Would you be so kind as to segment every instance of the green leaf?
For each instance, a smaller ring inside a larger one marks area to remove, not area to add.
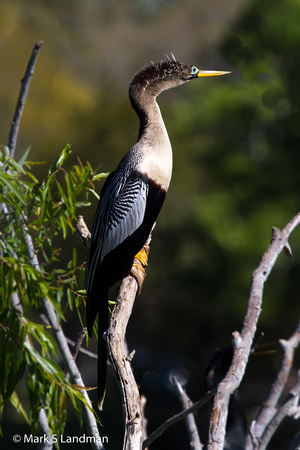
[[[98,199],[96,200],[100,200],[100,197],[95,190],[91,189],[87,189]]]
[[[8,146],[4,146],[3,151],[4,149],[4,155],[6,158],[10,158],[10,150]]]
[[[49,174],[53,174],[55,172],[60,168],[60,166],[64,164],[65,160],[67,159],[71,152],[70,148],[70,144],[68,144],[63,150],[58,158],[54,160],[50,169],[49,170]]]
[[[10,398],[10,401],[17,411],[23,418],[29,425],[30,423],[30,422],[27,414],[22,405],[16,392],[13,392],[13,393]]]
[[[73,310],[74,304],[74,298],[73,293],[69,288],[67,291],[68,304],[70,309]]]
[[[18,164],[14,159],[9,159],[9,164],[11,167],[11,172],[13,167],[17,172],[22,172],[20,173],[26,174],[26,172],[20,164],[19,166],[19,162]]]
[[[78,266],[76,247],[72,251],[72,258],[67,267],[59,264],[59,251],[54,242],[54,237],[61,235],[66,239],[69,229],[74,232],[74,225],[77,209],[90,204],[88,197],[93,180],[102,179],[107,174],[95,174],[89,164],[84,166],[80,164],[62,172],[60,169],[71,152],[68,144],[51,166],[44,181],[39,181],[32,173],[31,166],[39,163],[27,161],[29,148],[18,162],[9,158],[9,150],[4,160],[5,165],[10,171],[0,173],[0,195],[8,207],[9,213],[0,233],[0,353],[1,362],[0,381],[0,417],[6,402],[10,401],[25,421],[30,423],[32,432],[37,432],[38,417],[41,407],[46,408],[51,432],[63,433],[66,420],[66,396],[70,399],[80,420],[82,420],[82,406],[85,401],[83,396],[79,391],[80,387],[71,385],[62,369],[57,362],[58,356],[57,344],[47,326],[36,323],[28,319],[28,314],[32,317],[36,316],[36,309],[40,309],[41,299],[51,302],[59,319],[64,320],[64,309],[74,309],[75,303],[79,318],[83,326],[80,310],[85,290],[77,290],[84,284],[84,269]],[[24,410],[15,391],[17,383],[26,374],[29,402],[29,414]],[[28,231],[33,241],[33,250],[38,256],[41,269],[33,266],[28,254],[27,244],[24,231]],[[12,294],[18,295],[23,308],[23,313],[11,307]],[[28,203],[26,229],[21,225],[20,216]],[[3,191],[7,192],[3,198]]]
[[[53,353],[58,359],[58,352],[55,340],[54,339],[46,330],[45,326],[37,324],[27,319],[23,318],[23,320],[26,324],[28,329],[28,331],[37,341],[41,346],[43,353],[44,357],[46,354]]]
[[[59,180],[55,180],[56,182],[56,184],[58,188],[59,192],[64,203],[67,205],[69,204],[69,200],[67,195],[64,191],[61,185],[58,181]]]
[[[64,216],[60,216],[59,221],[59,223],[63,232],[63,238],[65,239],[67,237],[67,233],[68,229],[66,220]]]
[[[20,202],[24,205],[26,205],[26,202],[24,201],[23,194],[24,193],[20,192],[19,188],[16,183],[12,183],[9,178],[8,174],[4,173],[6,172],[1,172],[3,173],[0,173],[0,183],[5,190],[8,190],[12,192]]]
[[[109,174],[109,172],[105,173],[95,174],[92,179],[92,181],[97,181],[101,179],[106,178]]]
[[[61,369],[58,364],[49,358],[41,356],[38,351],[27,342],[25,340],[24,344],[24,348],[28,351],[32,358],[36,360],[36,361],[43,369],[43,370],[47,372],[60,382],[62,383],[66,383],[65,373]]]
[[[24,162],[26,161],[30,151],[31,146],[30,148],[30,145],[18,162],[19,166],[23,166]]]

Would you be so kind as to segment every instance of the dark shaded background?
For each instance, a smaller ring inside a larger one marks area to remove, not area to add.
[[[300,109],[300,52],[300,6],[297,0],[257,1],[129,1],[71,0],[60,2],[11,0],[0,4],[0,52],[1,70],[0,145],[6,144],[22,76],[34,43],[40,39],[45,41],[39,57],[22,121],[17,148],[17,159],[31,145],[30,159],[51,162],[68,142],[72,144],[74,165],[78,156],[107,172],[113,170],[122,156],[135,141],[138,123],[128,101],[127,89],[132,76],[139,67],[173,52],[178,60],[206,69],[232,70],[231,76],[199,80],[163,94],[159,99],[174,151],[174,169],[172,183],[153,236],[148,274],[141,296],[137,298],[128,331],[129,348],[137,350],[132,364],[142,391],[147,397],[146,413],[149,433],[180,408],[169,381],[170,372],[177,371],[187,380],[187,392],[194,401],[204,394],[203,374],[206,364],[215,349],[230,345],[232,331],[240,330],[246,307],[251,276],[270,240],[272,226],[282,227],[299,211]],[[293,262],[282,254],[266,285],[258,333],[265,333],[262,342],[275,352],[252,357],[240,391],[250,424],[277,371],[281,355],[278,339],[290,337],[299,318],[299,290],[300,238],[297,229],[290,241],[294,255]],[[109,449],[121,448],[122,419],[119,392],[111,375],[102,420],[104,425],[103,434],[109,437]],[[184,424],[177,424],[151,446],[153,450],[190,448]],[[3,443],[13,446],[11,438],[14,433],[30,432],[8,404]],[[269,448],[277,450],[286,447],[300,425],[291,420],[284,422]],[[72,236],[66,241],[60,241],[62,263],[67,264],[75,244],[82,262],[87,257],[84,251]],[[81,355],[79,362],[86,385],[95,385],[96,363]],[[77,315],[73,311],[64,327],[67,335],[74,338],[81,328]],[[198,413],[197,420],[202,440],[206,440],[209,410],[208,406]],[[66,433],[79,435],[79,422],[70,413]],[[81,212],[90,226],[96,205],[95,200],[89,209]],[[20,385],[20,395],[26,406],[26,390]],[[37,169],[41,177],[46,174],[48,164]],[[90,349],[97,348],[92,340]]]

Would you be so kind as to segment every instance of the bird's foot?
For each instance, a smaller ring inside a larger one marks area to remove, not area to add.
[[[138,294],[140,294],[142,287],[146,274],[146,270],[145,270],[148,264],[148,256],[150,251],[150,247],[148,245],[144,245],[142,249],[137,253],[134,259],[134,262],[131,269],[130,274],[134,277],[137,282],[138,286]]]

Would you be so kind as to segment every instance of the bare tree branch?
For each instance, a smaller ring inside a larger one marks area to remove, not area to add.
[[[127,450],[135,450],[142,449],[142,445],[145,437],[145,430],[143,406],[137,385],[131,367],[131,361],[134,355],[134,350],[130,355],[128,352],[125,335],[128,322],[130,318],[137,293],[140,291],[143,280],[143,276],[139,280],[131,274],[122,280],[122,281],[117,299],[111,316],[109,328],[106,335],[108,350],[110,361],[119,384],[122,395],[123,410],[125,418],[125,430],[123,448]],[[91,234],[84,220],[83,216],[79,216],[76,231],[77,236],[84,246],[88,248],[90,243]],[[135,259],[135,272],[145,274],[144,268],[139,260]],[[151,232],[146,244],[148,252],[151,239]]]
[[[211,418],[208,441],[208,450],[219,450],[223,449],[226,430],[226,425],[230,395],[238,388],[244,375],[256,330],[258,320],[261,310],[264,283],[267,279],[276,261],[278,256],[285,247],[290,254],[290,248],[288,243],[288,239],[293,230],[300,223],[300,213],[298,213],[286,226],[282,231],[274,227],[271,242],[258,267],[254,272],[252,278],[248,306],[241,333],[233,332],[233,338],[234,354],[231,366],[224,380],[219,384],[217,393],[214,400],[214,405]]]
[[[80,215],[79,214],[78,219],[76,226],[76,235],[85,248],[88,249],[90,245],[91,235],[91,234],[86,224],[82,215]]]
[[[75,361],[79,352],[83,341],[86,335],[86,328],[84,328],[78,333],[76,341],[74,344],[72,351],[73,357]]]
[[[277,375],[276,379],[272,385],[269,393],[264,401],[256,419],[251,426],[251,433],[248,437],[247,447],[250,447],[259,443],[259,439],[263,434],[267,426],[278,409],[277,404],[285,386],[293,363],[294,355],[295,350],[300,343],[300,322],[299,322],[295,331],[291,337],[287,340],[279,340],[283,348],[284,352],[283,358],[280,369]]]
[[[39,413],[39,425],[42,431],[45,435],[48,438],[43,440],[43,442],[38,445],[37,450],[52,450],[53,446],[52,436],[51,433],[48,422],[48,418],[44,408],[42,408]]]
[[[199,433],[196,424],[194,414],[190,413],[185,417],[187,427],[190,440],[190,448],[195,450],[199,450],[203,449],[203,445],[201,444],[200,439]],[[186,409],[190,407],[193,403],[192,402],[178,381],[176,377],[172,377],[172,381],[174,385],[176,393],[183,408]]]
[[[98,358],[97,354],[93,352],[91,352],[87,349],[78,345],[78,340],[75,342],[70,339],[67,337],[66,338],[68,344],[73,345],[71,346],[75,349],[72,351],[76,351],[74,358],[76,358],[78,353],[78,352],[88,356],[91,358],[96,359]],[[84,333],[82,333],[83,337],[86,335],[85,327],[84,329]]]
[[[281,422],[285,417],[289,415],[293,415],[295,410],[299,409],[298,405],[299,401],[300,391],[300,375],[298,375],[298,379],[294,387],[290,391],[282,405],[278,410],[266,428],[259,442],[258,450],[265,450],[267,446],[278,427]]]
[[[127,347],[125,341],[126,328],[131,314],[138,288],[136,280],[130,275],[123,279],[113,312],[111,317],[110,324],[107,334],[107,341],[110,360],[121,388],[123,408],[125,417],[125,434],[124,438],[123,449],[130,450],[135,450],[142,449],[142,445],[144,438],[143,411],[142,411],[140,395],[131,367],[131,362],[133,354],[128,355]]]
[[[159,437],[171,426],[183,419],[189,414],[194,412],[200,408],[204,405],[214,396],[217,391],[217,386],[210,391],[205,394],[201,399],[188,408],[173,416],[167,420],[158,428],[146,439],[143,444],[143,450],[147,447],[152,443]]]
[[[8,143],[8,147],[10,152],[10,156],[13,157],[14,155],[19,127],[23,111],[24,106],[28,92],[31,79],[34,72],[35,64],[40,50],[43,44],[43,41],[37,41],[34,47],[26,69],[25,74],[21,82],[21,87],[13,119],[11,124],[11,128]]]
[[[125,418],[125,430],[123,448],[127,450],[135,450],[142,449],[142,445],[145,437],[145,430],[143,406],[137,385],[131,367],[131,361],[134,355],[134,350],[130,355],[128,352],[125,335],[128,322],[130,318],[137,293],[140,292],[143,279],[145,275],[144,267],[138,259],[135,259],[135,274],[141,274],[141,277],[129,275],[122,280],[118,296],[111,316],[109,328],[106,335],[109,357],[122,393],[123,410]],[[77,236],[84,246],[88,248],[90,243],[91,234],[84,220],[83,216],[79,216],[76,231]],[[151,240],[151,233],[145,245],[147,253],[149,252],[149,244]]]

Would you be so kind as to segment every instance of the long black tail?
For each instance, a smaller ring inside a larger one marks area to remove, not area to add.
[[[103,293],[100,300],[100,307],[98,313],[98,367],[97,384],[98,392],[97,390],[98,398],[98,406],[100,410],[102,410],[106,389],[107,362],[107,349],[106,338],[104,335],[108,328],[108,295],[106,291],[104,295]],[[105,294],[106,298],[103,298]]]

